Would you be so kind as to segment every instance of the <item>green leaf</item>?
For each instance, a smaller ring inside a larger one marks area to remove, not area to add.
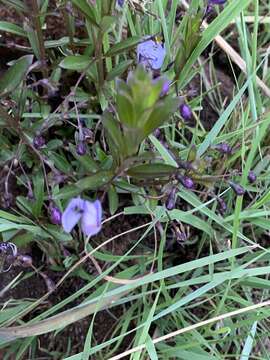
[[[117,211],[119,203],[119,199],[118,194],[114,186],[112,185],[109,190],[108,193],[109,207],[111,215],[112,215]]]
[[[100,26],[103,33],[107,32],[114,23],[116,22],[117,18],[112,16],[104,16],[101,21]]]
[[[136,114],[134,106],[132,99],[127,92],[121,91],[121,90],[117,92],[116,100],[117,108],[118,115],[121,122],[122,123],[129,127],[135,127],[136,125]]]
[[[26,12],[28,15],[30,12],[29,8],[25,5],[23,1],[17,0],[1,0],[1,2],[15,9],[19,12]]]
[[[113,80],[113,79],[122,75],[133,62],[133,60],[127,60],[120,63],[107,74],[106,80],[109,81]]]
[[[146,122],[143,126],[143,130],[145,137],[146,137],[151,134],[154,130],[162,125],[169,118],[171,114],[175,112],[179,104],[179,100],[176,98],[167,97],[166,99],[159,101],[157,105],[154,108]]]
[[[231,1],[225,8],[220,15],[216,17],[202,34],[201,40],[192,53],[188,60],[185,64],[181,72],[179,82],[179,87],[183,88],[188,80],[192,67],[206,47],[212,42],[214,38],[228,26],[232,20],[236,18],[249,4],[252,0],[243,0],[239,1]]]
[[[41,213],[42,205],[43,207],[44,193],[44,178],[42,172],[40,172],[34,176],[33,180],[34,186],[34,190],[35,200],[33,204],[33,214],[35,217],[39,217]]]
[[[90,58],[90,57],[83,55],[71,55],[66,57],[58,64],[62,67],[62,68],[70,70],[78,70],[76,71],[84,70],[89,66],[91,61]]]
[[[89,22],[97,27],[99,27],[96,20],[96,12],[94,6],[89,3],[85,0],[72,0],[73,5],[78,9],[80,10],[82,14],[86,17]]]
[[[76,183],[76,185],[81,191],[84,190],[95,190],[99,189],[110,181],[113,177],[113,176],[112,172],[108,171],[101,171],[91,176],[85,177],[84,179],[80,180]]]
[[[177,169],[176,167],[169,165],[161,163],[157,163],[153,164],[146,164],[138,165],[133,167],[128,170],[128,175],[134,177],[141,179],[151,179],[155,178],[166,177],[172,175]]]
[[[109,49],[105,55],[106,56],[112,56],[128,51],[132,49],[140,43],[142,39],[140,36],[133,36],[135,37],[131,37],[126,40],[120,42],[116,44]]]
[[[69,148],[72,154],[80,164],[84,167],[86,171],[95,173],[96,172],[97,172],[99,168],[98,164],[94,161],[90,155],[88,154],[82,156],[77,154],[76,149],[76,148],[72,143],[71,145],[70,143]]]
[[[80,194],[81,191],[74,185],[67,185],[62,188],[61,189],[58,193],[54,195],[53,200],[65,199],[69,199],[76,196]]]
[[[33,59],[33,55],[25,55],[17,60],[5,73],[3,77],[0,80],[0,94],[5,95],[10,92],[17,88],[26,75],[28,70],[32,63]]]
[[[27,35],[25,31],[19,26],[15,24],[5,21],[0,21],[0,31],[4,31],[10,33],[20,36],[27,37]]]

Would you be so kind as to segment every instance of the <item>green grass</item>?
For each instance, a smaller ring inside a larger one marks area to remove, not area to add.
[[[166,76],[175,82],[169,87],[173,98],[177,93],[190,104],[197,120],[194,126],[184,125],[177,111],[160,126],[163,136],[159,138],[152,134],[141,142],[135,161],[145,165],[154,153],[159,162],[175,168],[180,160],[191,160],[200,169],[191,175],[198,187],[192,192],[175,182],[178,206],[170,211],[165,208],[166,191],[170,191],[171,179],[168,175],[160,187],[143,185],[126,174],[124,165],[114,178],[109,172],[114,160],[103,124],[105,109],[115,107],[116,77],[126,80],[128,71],[136,66],[136,47],[144,35],[162,35],[167,51],[163,70],[173,61],[179,49],[185,49],[183,36],[188,20],[205,1],[191,0],[189,12],[177,19],[181,1],[172,0],[170,12],[168,0],[126,1],[123,9],[114,10],[115,1],[101,0],[92,8],[91,1],[73,0],[72,4],[84,22],[84,35],[78,35],[73,26],[74,15],[66,11],[63,3],[58,11],[69,19],[65,37],[41,40],[48,15],[52,10],[44,0],[34,28],[0,21],[0,33],[25,38],[28,55],[20,59],[0,80],[0,167],[8,169],[3,172],[4,187],[12,176],[20,190],[13,205],[0,211],[0,240],[14,242],[19,250],[38,246],[41,251],[40,262],[29,269],[20,267],[9,283],[0,288],[0,352],[3,359],[39,359],[41,352],[46,359],[84,360],[89,359],[119,359],[128,356],[131,360],[148,359],[269,360],[269,333],[270,250],[269,246],[270,216],[270,135],[270,101],[255,81],[257,75],[270,87],[267,51],[269,40],[269,24],[260,25],[259,16],[269,16],[270,2],[254,0],[228,1],[224,8],[214,8],[218,14],[201,36],[184,63],[178,76],[173,66],[166,71]],[[111,229],[110,236],[100,235],[93,239],[85,239],[80,232],[67,234],[49,221],[46,209],[51,198],[60,209],[64,209],[68,200],[82,192],[90,198],[101,197],[108,193],[108,202],[104,202],[104,229]],[[63,83],[68,73],[77,80],[68,84],[63,96],[70,99],[53,110],[44,91],[30,87],[26,79],[34,60],[42,61],[44,55],[51,66],[38,73],[56,86]],[[57,274],[56,287],[31,300],[22,294],[19,298],[5,297],[20,284],[30,286],[36,271]],[[220,33],[236,49],[247,64],[246,75],[237,70],[228,58],[226,69],[219,65],[218,48],[213,39]],[[74,144],[79,136],[78,117],[85,119],[88,128],[98,136],[88,146],[88,155],[77,156]],[[61,337],[67,337],[66,327],[83,319],[88,319],[80,345],[69,335],[65,351],[58,351],[52,336],[61,342]],[[102,311],[115,317],[110,333],[96,339],[96,330],[101,326],[98,315]],[[34,135],[48,126],[46,149],[36,152],[31,146]],[[174,250],[170,251],[172,224],[191,235],[184,243],[174,243]],[[212,105],[216,119],[208,131],[200,116],[206,102]],[[83,280],[85,285],[59,298],[53,298],[71,277],[74,282]],[[226,72],[232,81],[231,98],[222,99],[222,82],[218,78],[220,71]],[[247,190],[245,196],[236,196],[225,180],[227,173]],[[214,151],[214,146],[226,141],[235,149],[232,155],[224,156]],[[9,5],[24,15],[26,5],[21,1],[1,0],[0,6]],[[51,179],[54,169],[68,178],[66,182],[52,186]],[[217,212],[217,195],[225,200],[228,208],[224,217]],[[197,94],[191,96],[188,86],[198,76]],[[44,334],[49,334],[47,348],[40,351],[40,340]],[[32,203],[26,195],[30,181],[36,200]],[[251,185],[247,179],[250,169],[256,173],[257,181]],[[134,223],[134,218],[139,220],[137,225],[124,230],[122,223]],[[247,15],[255,16],[253,24],[244,22]],[[60,120],[68,113],[69,128]],[[63,256],[63,247],[71,250],[69,256]],[[100,19],[107,3],[107,18]],[[210,156],[213,165],[206,166]],[[90,262],[95,271],[88,271]],[[7,105],[7,99],[16,105]],[[209,79],[206,63],[211,74]],[[145,178],[149,177],[147,166]]]

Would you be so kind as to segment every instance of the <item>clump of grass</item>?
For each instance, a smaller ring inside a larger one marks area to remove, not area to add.
[[[63,359],[120,359],[128,356],[132,359],[242,359],[266,359],[268,355],[269,255],[269,130],[267,56],[263,50],[268,40],[267,22],[259,26],[260,16],[268,17],[267,7],[257,1],[193,1],[189,4],[175,0],[129,1],[102,0],[61,2],[56,4],[4,0],[24,19],[23,24],[0,21],[0,32],[17,36],[12,43],[9,36],[2,44],[5,49],[13,48],[14,59],[5,65],[0,83],[0,159],[1,165],[0,268],[3,279],[15,269],[20,270],[0,290],[2,306],[0,314],[0,346],[6,359],[14,356],[18,359],[46,357]],[[83,330],[84,345],[68,338],[66,351],[38,347],[42,335],[55,332],[60,340],[66,337],[65,328],[88,317],[89,322]],[[21,283],[30,285],[35,273],[48,291],[31,300],[22,293],[17,300],[10,297],[10,290]],[[63,16],[66,34],[59,38],[44,35],[49,15]],[[71,277],[76,281],[83,280],[84,286],[68,292],[50,307],[47,303]],[[231,78],[231,94],[224,99],[222,77],[225,72],[220,62],[219,51],[226,54],[226,76]],[[98,313],[113,318],[113,325],[96,339]],[[206,119],[215,117],[215,121],[202,121],[202,112]],[[90,260],[92,273],[86,265]]]

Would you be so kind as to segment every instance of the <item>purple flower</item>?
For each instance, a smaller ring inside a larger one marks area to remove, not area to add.
[[[45,141],[44,137],[40,135],[36,135],[33,140],[33,144],[36,149],[40,149],[41,148],[45,145]]]
[[[124,0],[117,0],[117,4],[121,7],[123,7],[124,4]]]
[[[50,220],[52,224],[59,225],[61,225],[61,222],[62,214],[59,208],[52,204],[50,204],[49,209]]]
[[[248,174],[248,179],[250,183],[254,183],[257,179],[257,177],[254,171],[250,171]]]
[[[63,213],[62,218],[62,225],[65,231],[69,233],[80,220],[81,224],[82,232],[87,236],[92,236],[97,234],[101,229],[102,210],[100,201],[98,200],[92,203],[92,202],[82,199],[79,197],[71,200]]]
[[[188,121],[192,119],[192,111],[189,105],[185,104],[180,105],[180,109],[179,107],[181,117],[186,121]]]
[[[166,55],[166,51],[162,44],[158,42],[156,42],[152,40],[147,40],[142,43],[140,43],[137,47],[137,62],[143,64],[144,66],[149,68],[149,67],[153,70],[159,70],[162,66]]]

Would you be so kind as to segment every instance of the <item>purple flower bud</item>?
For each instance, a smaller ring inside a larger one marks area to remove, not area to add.
[[[225,4],[227,0],[208,0],[208,4],[211,5],[221,5]]]
[[[87,150],[87,146],[86,146],[85,142],[82,141],[78,143],[76,147],[76,151],[78,155],[82,156],[86,154]]]
[[[159,77],[155,78],[153,82],[154,84],[161,81],[162,79],[162,88],[160,93],[160,97],[162,97],[166,95],[169,91],[170,86],[171,82],[171,81],[164,76]]]
[[[222,216],[223,215],[226,213],[227,209],[227,205],[225,201],[221,198],[218,197],[217,199],[219,206],[218,205],[218,210]]]
[[[51,204],[49,207],[49,211],[50,219],[51,223],[57,225],[61,225],[61,222],[62,214],[59,208]]]
[[[253,172],[255,171],[250,171],[248,174],[248,180],[250,183],[254,183],[257,179],[257,177],[255,173]]]
[[[42,148],[45,144],[46,142],[43,136],[39,135],[36,135],[33,140],[33,144],[36,149],[38,149]]]
[[[184,187],[188,189],[192,189],[194,187],[194,183],[192,179],[186,176],[179,174],[177,174],[177,178]]]
[[[245,191],[245,190],[241,185],[237,184],[234,183],[230,181],[229,184],[230,186],[236,194],[236,195],[240,196],[244,195]]]
[[[188,121],[192,119],[192,111],[189,105],[185,104],[181,104],[183,105],[180,105],[179,109],[181,117],[186,121]]]
[[[168,197],[166,202],[166,206],[167,210],[170,210],[174,209],[176,201],[176,190],[178,190],[174,187],[171,191]]]
[[[117,0],[117,4],[121,7],[123,7],[124,4],[124,0]]]
[[[218,151],[224,154],[231,154],[232,152],[232,148],[229,144],[225,143],[219,143],[221,144],[217,144],[214,148]]]
[[[153,133],[156,138],[159,138],[161,135],[161,131],[158,127]]]

